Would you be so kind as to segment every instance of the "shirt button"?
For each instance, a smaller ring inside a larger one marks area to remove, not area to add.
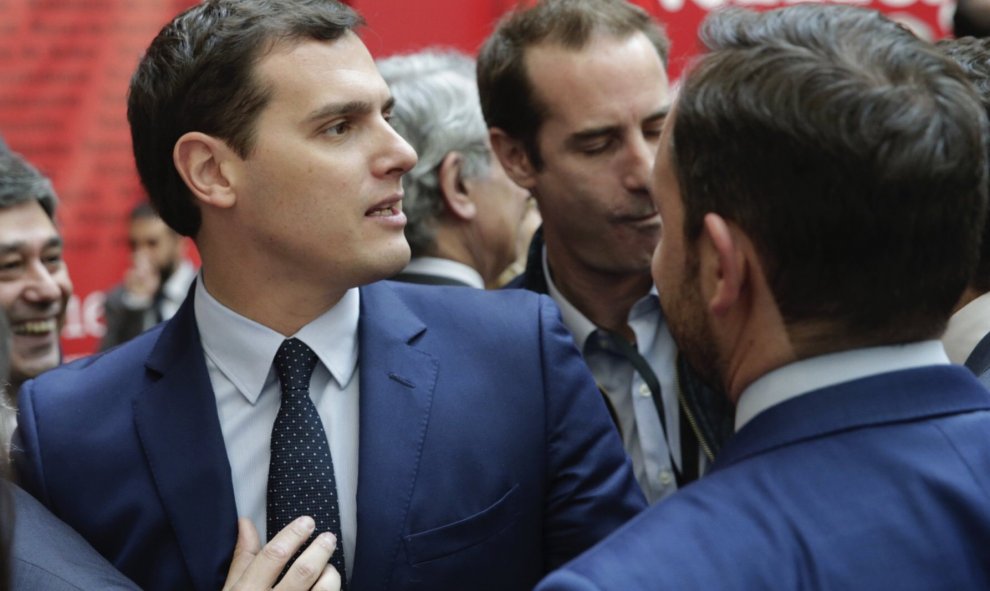
[[[673,475],[670,470],[662,469],[659,476],[660,483],[664,486],[669,486],[674,480]]]
[[[649,397],[651,396],[651,392],[649,388],[646,384],[641,384],[639,388],[639,395],[643,397]]]

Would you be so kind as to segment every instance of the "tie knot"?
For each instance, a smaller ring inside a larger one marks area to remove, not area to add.
[[[294,390],[309,391],[309,381],[318,359],[315,353],[304,343],[298,339],[292,338],[284,341],[277,352],[274,361],[275,368],[283,391]]]

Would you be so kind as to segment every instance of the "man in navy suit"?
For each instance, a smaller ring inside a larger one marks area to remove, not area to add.
[[[653,266],[664,310],[680,347],[701,375],[716,376],[737,406],[736,433],[726,444],[709,475],[641,515],[604,542],[541,582],[538,591],[701,589],[965,590],[990,588],[990,396],[968,370],[949,364],[938,338],[975,265],[986,208],[986,116],[963,74],[945,57],[878,13],[849,7],[806,4],[761,14],[739,11],[714,15],[703,25],[702,38],[708,52],[689,72],[663,133],[653,177],[664,226]]]
[[[153,204],[172,229],[196,239],[203,271],[178,313],[169,321],[125,345],[46,374],[22,388],[17,468],[24,486],[144,589],[220,589],[242,516],[267,538],[284,516],[309,515],[340,540],[334,563],[348,589],[528,589],[544,574],[594,544],[646,506],[602,401],[551,301],[529,293],[500,293],[375,282],[398,272],[410,258],[403,232],[401,176],[415,164],[416,155],[388,124],[393,100],[370,55],[353,31],[360,18],[343,4],[321,0],[209,0],[176,17],[151,44],[131,83],[128,109],[137,166]],[[324,503],[301,510],[291,494]],[[284,442],[302,442],[295,454]]]
[[[948,356],[953,363],[964,364],[972,370],[986,386],[990,386],[990,224],[985,229],[980,251],[980,261],[950,320],[942,338]],[[946,39],[938,42],[937,47],[961,66],[978,91],[985,110],[990,114],[990,39],[966,37],[959,39]]]

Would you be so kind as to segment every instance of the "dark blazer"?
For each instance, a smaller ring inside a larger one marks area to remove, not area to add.
[[[963,367],[935,366],[882,374],[818,390],[787,401],[760,413],[726,444],[709,475],[647,511],[603,543],[545,580],[537,591],[648,590],[672,589],[701,590],[807,589],[929,591],[964,591],[990,588],[990,394]]]
[[[677,381],[681,391],[680,397],[682,445],[687,443],[700,444],[713,455],[717,455],[722,445],[732,435],[734,420],[734,408],[723,393],[708,386],[694,371],[679,354],[677,364]],[[523,289],[541,294],[549,294],[549,289],[542,262],[544,244],[541,227],[535,232],[529,248],[524,272],[504,286],[505,289]],[[686,420],[685,407],[689,410],[694,424]]]
[[[529,590],[545,572],[576,556],[646,506],[597,391],[551,301],[521,292],[496,292],[382,282],[361,288],[360,341],[360,437],[355,564],[349,590]],[[218,590],[222,585],[236,536],[236,512],[230,470],[190,297],[172,320],[111,351],[63,366],[24,384],[20,392],[19,452],[14,461],[25,486],[145,589]]]
[[[985,386],[990,387],[990,334],[986,334],[979,342],[965,362],[965,366],[969,368],[979,379]]]
[[[1,481],[5,504],[10,503],[14,518],[10,559],[12,591],[140,591],[137,587],[102,557],[74,531],[56,518],[35,499],[14,485]]]

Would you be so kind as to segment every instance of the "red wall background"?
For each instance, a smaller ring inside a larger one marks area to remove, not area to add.
[[[67,357],[83,356],[94,349],[103,330],[102,305],[105,291],[118,281],[127,265],[126,218],[129,209],[144,196],[134,171],[125,112],[127,82],[141,54],[158,30],[178,12],[195,3],[191,0],[0,0],[0,133],[13,150],[21,153],[51,178],[61,199],[59,218],[66,244],[66,257],[75,286],[62,339]],[[474,54],[499,17],[517,2],[513,0],[353,0],[348,2],[364,15],[369,25],[362,34],[375,57],[437,45],[456,48]],[[710,10],[729,4],[766,9],[800,0],[633,0],[663,21],[672,40],[671,75],[676,78],[696,51],[695,34],[698,24]],[[873,7],[898,16],[932,39],[948,34],[954,0],[852,0],[854,4]]]

